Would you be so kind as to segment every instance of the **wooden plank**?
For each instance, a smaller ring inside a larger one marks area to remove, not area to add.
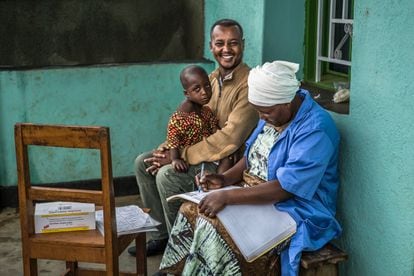
[[[138,235],[136,238],[135,242],[136,250],[136,269],[137,275],[142,275],[147,276],[147,266],[146,245],[146,236],[145,231],[142,235]]]
[[[299,275],[302,276],[337,276],[339,272],[338,273],[338,268],[336,264],[321,264],[321,266],[312,268],[306,269],[301,268],[300,271]]]
[[[58,245],[61,249],[72,245],[76,247],[83,247],[104,248],[104,238],[101,233],[97,230],[86,230],[84,231],[62,232],[47,233],[37,234],[32,235],[29,239],[31,248],[33,246],[37,246],[42,243],[49,244]]]
[[[74,261],[85,262],[101,263],[105,263],[105,251],[104,247],[82,247],[71,245],[66,245],[63,251],[61,245],[45,243],[32,243],[36,246],[30,247],[30,254],[32,258],[41,259],[64,260],[74,262]],[[53,252],[53,254],[50,253]]]
[[[76,275],[79,276],[102,276],[107,275],[105,271],[103,270],[96,269],[90,268],[84,268],[80,267],[77,271]],[[119,272],[119,275],[122,276],[135,276],[138,274],[131,272]]]
[[[301,266],[306,269],[317,266],[320,266],[324,264],[331,263],[335,264],[339,262],[347,259],[348,255],[343,251],[332,244],[329,243],[319,250],[311,252],[303,252],[301,260]]]
[[[145,233],[145,232],[141,233],[137,233],[133,234],[122,235],[118,237],[118,249],[120,255],[131,243],[133,241],[139,236],[141,235],[146,236]]]
[[[87,190],[79,189],[58,188],[44,187],[36,186],[32,186],[29,190],[28,188],[29,199],[34,201],[35,200],[42,201],[40,200],[53,201],[67,201],[71,202],[73,201],[77,202],[92,203],[102,205],[103,200],[102,191]]]
[[[15,128],[23,128],[22,137],[24,144],[43,146],[49,146],[73,148],[80,148],[99,149],[102,139],[107,137],[109,132],[109,128],[97,126],[90,126],[87,128],[79,126],[48,125],[37,125],[25,123],[26,124],[16,124]]]

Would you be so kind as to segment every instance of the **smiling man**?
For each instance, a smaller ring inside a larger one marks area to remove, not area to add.
[[[258,120],[258,116],[251,106],[249,106],[247,99],[247,79],[250,68],[246,64],[242,62],[244,47],[243,30],[240,24],[234,20],[228,19],[223,19],[214,23],[210,30],[210,50],[218,64],[218,68],[210,74],[210,80],[212,85],[213,93],[209,105],[219,120],[220,131],[201,142],[193,146],[184,149],[182,155],[185,160],[194,165],[204,162],[213,162],[230,155],[236,153],[236,159],[241,156],[237,154]]]
[[[161,222],[157,232],[151,232],[151,239],[147,244],[147,255],[149,256],[162,253],[166,245],[169,233],[176,217],[179,208],[181,204],[177,201],[167,202],[166,198],[173,195],[194,190],[195,186],[194,182],[196,174],[200,172],[200,167],[203,162],[207,171],[215,172],[217,168],[217,161],[227,157],[231,158],[236,162],[242,157],[244,143],[258,122],[258,114],[248,102],[247,95],[247,79],[250,68],[242,62],[244,46],[243,31],[239,23],[230,19],[223,19],[214,23],[210,32],[210,49],[219,67],[209,75],[212,86],[212,97],[208,105],[219,120],[220,129],[213,134],[205,138],[197,144],[185,147],[181,152],[182,159],[189,164],[188,171],[184,173],[176,172],[172,166],[168,151],[164,149],[144,153],[138,156],[135,161],[135,174],[144,206],[151,209],[151,216]],[[128,253],[135,255],[135,248],[129,248]]]
[[[244,47],[243,30],[239,24],[232,20],[222,20],[215,23],[212,27],[210,31],[211,40],[210,43],[210,49],[214,57],[219,64],[219,70],[222,77],[224,77],[231,73],[242,61]]]

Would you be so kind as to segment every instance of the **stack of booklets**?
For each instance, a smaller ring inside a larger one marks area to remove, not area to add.
[[[116,216],[117,232],[118,236],[142,232],[157,231],[156,226],[161,223],[152,218],[149,214],[145,213],[142,209],[135,205],[128,205],[130,206],[116,207]],[[103,215],[103,211],[101,210],[95,212],[96,225],[97,229],[104,235]]]
[[[292,235],[296,233],[296,223],[288,213],[277,210],[274,204],[262,204],[258,205],[250,204],[242,204],[238,205],[228,205],[216,215],[217,216],[247,261],[251,262],[288,240]],[[198,204],[206,195],[216,191],[202,192],[196,191],[172,196],[166,200],[179,199],[183,199],[191,201]],[[222,189],[236,189],[241,187],[235,186],[229,186]]]
[[[95,205],[90,203],[70,202],[62,202],[58,202],[36,203],[34,216],[35,226],[35,233],[43,233],[64,232],[71,231],[90,230],[95,229]]]

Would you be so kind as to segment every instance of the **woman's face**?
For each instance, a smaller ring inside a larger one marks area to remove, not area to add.
[[[271,106],[267,107],[263,107],[252,104],[251,105],[258,111],[260,119],[261,119],[274,126],[277,127],[283,126],[285,124],[290,121],[292,116],[291,106],[290,102],[285,104],[278,104]]]

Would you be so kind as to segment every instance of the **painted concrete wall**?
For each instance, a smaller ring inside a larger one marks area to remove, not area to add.
[[[341,241],[351,257],[344,268],[345,275],[414,275],[414,138],[413,106],[414,98],[413,90],[414,70],[414,32],[410,26],[414,26],[414,4],[413,0],[389,1],[363,0],[355,1],[354,18],[354,30],[352,60],[351,100],[350,115],[334,116],[342,133],[341,158],[341,190],[339,208],[339,216],[344,228],[344,234]]]
[[[18,71],[0,71],[0,186],[17,185],[13,135],[13,125],[20,121],[43,123],[102,125],[111,127],[113,172],[115,177],[133,175],[133,160],[138,153],[155,148],[164,138],[168,117],[182,98],[178,76],[180,71],[187,63],[177,64],[142,64],[117,66]],[[245,31],[246,44],[245,61],[251,65],[260,64],[262,59],[263,23],[263,9],[265,1],[219,0],[221,1],[205,0],[205,37],[206,45],[204,51],[206,58],[213,60],[208,47],[209,29],[213,22],[224,17],[237,19],[242,25]],[[32,174],[34,182],[54,182],[63,180],[68,181],[93,178],[97,176],[97,167],[90,165],[96,161],[97,154],[93,152],[79,152],[57,151],[47,148],[35,151],[38,157],[34,162]],[[207,71],[212,71],[215,67],[214,63],[203,63]],[[52,174],[47,171],[58,171],[60,174]]]
[[[123,66],[55,69],[22,71],[0,71],[0,182],[2,186],[16,185],[16,172],[13,133],[13,127],[16,122],[26,122],[56,124],[102,125],[111,127],[112,155],[114,177],[133,175],[133,160],[138,153],[155,148],[165,137],[165,127],[170,114],[182,99],[182,89],[178,78],[180,70],[188,64],[171,64],[133,65]],[[97,166],[90,165],[96,163],[97,153],[92,153],[58,151],[47,148],[36,152],[37,158],[33,160],[32,176],[34,181],[44,183],[60,181],[69,181],[99,177]],[[210,71],[214,69],[214,63],[204,63],[205,70]]]
[[[263,62],[270,62],[276,60],[285,60],[298,63],[301,65],[297,76],[300,80],[303,75],[304,53],[304,46],[305,14],[305,0],[293,0],[289,1],[279,0],[274,0],[272,1],[266,1],[265,8],[264,36],[263,51]]]
[[[245,42],[245,47],[244,60],[248,65],[252,67],[262,63],[263,49],[263,36],[264,12],[265,0],[231,0],[227,1],[223,0],[218,1],[216,0],[205,0],[205,48],[204,52],[206,58],[213,60],[212,56],[209,49],[209,45],[210,39],[209,34],[211,25],[216,21],[223,18],[230,18],[238,21],[243,27]]]

